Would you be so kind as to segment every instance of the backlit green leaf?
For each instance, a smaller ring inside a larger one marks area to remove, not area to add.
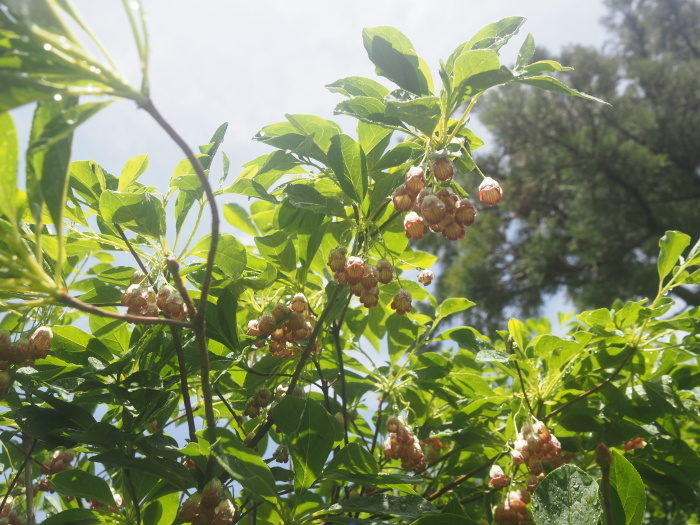
[[[611,495],[615,522],[621,525],[641,525],[644,517],[646,502],[645,486],[641,477],[632,464],[621,454],[613,450],[613,461],[610,472]]]
[[[531,507],[533,516],[537,524],[548,525],[597,525],[602,512],[598,492],[598,485],[593,478],[574,465],[565,465],[547,474],[546,478],[541,482],[533,494]]]

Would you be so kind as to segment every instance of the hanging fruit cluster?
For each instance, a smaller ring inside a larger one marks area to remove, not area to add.
[[[183,297],[174,287],[166,283],[156,292],[153,287],[149,286],[146,280],[147,276],[140,270],[136,270],[131,278],[129,286],[123,295],[121,301],[122,305],[128,307],[127,313],[144,317],[157,317],[161,311],[165,316],[175,320],[183,321],[187,320],[188,312]]]
[[[266,408],[272,402],[272,393],[268,388],[261,386],[256,390],[255,394],[248,399],[244,408],[243,415],[252,419],[259,416],[262,409]]]
[[[13,380],[11,371],[7,369],[13,365],[22,366],[33,366],[36,360],[45,359],[48,355],[53,337],[53,333],[50,327],[43,326],[36,329],[28,339],[26,336],[21,336],[14,342],[11,341],[12,336],[10,332],[6,330],[0,330],[0,398],[8,392]]]
[[[5,503],[0,509],[0,524],[5,525],[26,525],[26,520],[22,517],[17,514],[12,508],[14,501],[14,497],[7,495]]]
[[[327,264],[333,272],[334,279],[340,284],[348,284],[352,294],[359,298],[361,304],[367,308],[371,308],[379,305],[379,286],[388,284],[394,279],[395,270],[392,264],[386,259],[379,259],[375,265],[370,264],[367,260],[357,256],[347,256],[347,250],[343,247],[337,247],[330,252]],[[408,313],[411,309],[412,296],[408,290],[400,289],[394,297],[391,304],[391,308],[401,315]]]
[[[198,492],[189,497],[182,505],[179,515],[183,522],[198,525],[227,525],[232,524],[236,515],[236,508],[232,501],[225,497],[220,479],[214,478],[206,484],[201,493]]]
[[[404,219],[404,230],[407,237],[418,241],[430,230],[436,233],[440,233],[449,240],[459,240],[464,237],[466,228],[474,223],[477,211],[473,203],[467,198],[461,198],[453,192],[449,186],[440,184],[450,182],[455,174],[452,160],[447,157],[437,157],[431,162],[432,184],[427,181],[423,168],[414,166],[407,171],[404,183],[396,189],[392,195],[392,202],[397,211],[408,212]],[[502,190],[498,182],[487,176],[479,187],[479,199],[489,206],[501,202]]]
[[[71,450],[60,451],[62,450],[56,450],[48,463],[41,464],[41,473],[51,475],[72,468],[72,463],[75,458],[75,453]]]
[[[523,426],[515,442],[511,457],[515,465],[523,464],[529,469],[525,487],[509,492],[504,502],[493,507],[493,513],[496,523],[507,525],[516,525],[532,523],[532,519],[527,512],[526,505],[530,500],[530,496],[535,490],[546,474],[543,464],[548,464],[548,469],[555,469],[563,465],[566,461],[561,452],[561,446],[558,440],[541,421],[532,422],[528,421]],[[507,485],[508,481],[500,467],[494,467],[491,472],[490,484],[494,487],[503,487]]]
[[[387,421],[387,427],[388,435],[384,444],[384,455],[388,458],[401,460],[403,469],[408,471],[415,470],[421,470],[425,468],[424,458],[424,454],[419,441],[411,429],[402,418],[395,416],[390,416]]]
[[[316,317],[310,309],[306,297],[299,292],[292,299],[288,306],[281,303],[274,306],[271,311],[265,312],[257,319],[252,320],[248,323],[246,335],[253,337],[261,337],[260,341],[264,344],[265,338],[270,337],[269,350],[274,357],[288,357],[293,356],[295,352],[302,349],[299,343],[311,337],[316,323]],[[320,338],[316,342],[315,352],[320,352],[322,345]]]

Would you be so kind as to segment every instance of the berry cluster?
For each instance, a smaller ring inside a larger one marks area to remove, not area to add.
[[[526,506],[530,499],[530,495],[527,490],[521,489],[514,491],[510,491],[507,495],[505,501],[501,504],[494,506],[493,511],[494,522],[501,525],[524,525],[534,523],[527,510]]]
[[[72,463],[75,458],[75,453],[71,450],[60,451],[62,450],[56,450],[48,463],[45,463],[40,467],[43,474],[51,475],[72,468]]]
[[[252,320],[248,323],[246,335],[253,337],[270,337],[269,352],[276,357],[291,357],[299,347],[299,343],[307,339],[312,335],[316,320],[314,315],[309,308],[307,300],[303,294],[299,293],[294,296],[289,306],[279,303],[270,311],[264,313],[257,319]],[[319,338],[315,349],[318,353],[323,346]],[[261,344],[264,344],[264,339],[260,339]]]
[[[425,456],[425,461],[430,462],[434,461],[438,456],[441,451],[445,448],[445,444],[437,437],[430,437],[420,441],[420,443],[423,448]]]
[[[395,416],[390,416],[387,422],[387,429],[389,433],[384,444],[384,455],[388,458],[401,460],[403,469],[408,471],[413,470],[420,470],[425,468],[424,458],[424,454],[419,441],[411,429],[402,418]]]
[[[504,502],[493,507],[494,522],[504,525],[518,525],[532,523],[532,519],[527,512],[526,506],[530,501],[530,496],[535,490],[546,474],[543,464],[548,464],[551,469],[557,468],[566,462],[561,453],[561,445],[557,439],[542,422],[537,421],[533,423],[528,421],[523,426],[514,444],[514,449],[510,454],[515,465],[525,464],[528,469],[528,476],[526,480],[526,486],[514,491],[509,492]],[[507,487],[508,479],[500,467],[494,465],[490,472],[490,485],[495,488]]]
[[[395,271],[393,265],[386,259],[379,259],[375,265],[370,264],[363,258],[356,256],[347,257],[347,250],[342,247],[337,247],[329,252],[328,265],[334,273],[334,279],[340,284],[348,284],[351,291],[367,309],[379,305],[379,284],[387,285],[394,279]],[[392,300],[391,306],[398,314],[403,315],[409,312],[412,306],[412,296],[408,290],[400,289]]]
[[[5,330],[0,330],[0,398],[8,392],[12,382],[12,375],[7,369],[12,365],[30,366],[34,365],[35,361],[41,359],[45,359],[48,355],[53,337],[53,333],[50,327],[43,326],[36,329],[29,338],[21,337],[13,343],[11,340],[11,335],[9,331]]]
[[[183,297],[171,284],[164,284],[157,293],[153,288],[146,283],[146,276],[141,270],[136,270],[131,279],[129,286],[123,295],[121,301],[122,305],[128,307],[127,313],[134,315],[146,317],[157,317],[160,312],[172,319],[183,321],[187,319],[188,313]]]
[[[261,386],[256,390],[255,394],[248,399],[244,408],[243,415],[252,419],[259,416],[261,411],[271,403],[272,399],[272,393],[268,388]]]
[[[7,496],[5,503],[0,510],[0,525],[26,525],[26,520],[18,515],[12,508],[13,502],[14,500],[12,496]]]
[[[628,451],[644,448],[647,444],[642,437],[637,437],[630,440],[623,442],[623,450]]]
[[[236,513],[236,508],[232,501],[224,496],[222,485],[220,479],[212,478],[205,486],[201,493],[198,492],[189,497],[183,504],[180,511],[179,516],[185,523],[192,523],[195,525],[228,525],[233,523]]]

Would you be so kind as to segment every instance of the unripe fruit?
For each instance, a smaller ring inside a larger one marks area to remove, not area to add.
[[[347,255],[347,250],[342,247],[337,247],[330,251],[328,261],[328,265],[333,272],[341,272],[345,270],[346,259]]]
[[[141,309],[148,306],[148,291],[147,287],[136,284],[131,284],[122,297],[121,304],[130,308],[131,309]]]
[[[364,267],[365,263],[363,259],[356,256],[352,256],[347,259],[345,270],[346,277],[349,284],[360,282],[361,279],[364,273]]]
[[[386,284],[390,283],[393,279],[394,275],[394,268],[392,264],[386,259],[381,259],[376,263],[377,274],[377,278],[379,283]]]
[[[379,299],[379,291],[378,286],[370,289],[364,289],[360,297],[361,303],[367,308],[371,308],[378,305]]]
[[[168,298],[172,293],[176,292],[175,288],[169,284],[164,284],[159,290],[157,294],[156,303],[157,307],[161,310],[165,310],[165,305]]]
[[[419,193],[416,199],[415,207],[415,211],[420,213],[420,209],[422,205],[422,203],[426,196],[430,195],[431,191],[429,187],[424,187]]]
[[[436,233],[440,233],[443,232],[446,226],[454,222],[454,220],[452,216],[446,214],[442,220],[437,223],[430,225],[430,230]]]
[[[365,267],[361,283],[364,288],[369,289],[373,288],[377,285],[378,281],[378,275],[376,267],[372,265],[368,264]]]
[[[390,433],[394,433],[398,432],[399,428],[402,428],[405,424],[401,418],[397,416],[390,416],[387,421],[387,431]]]
[[[355,296],[360,297],[363,292],[365,289],[362,285],[361,281],[355,283],[350,285],[350,290]]]
[[[412,297],[409,291],[405,289],[400,289],[396,294],[393,299],[390,306],[400,315],[403,315],[407,313],[411,310]]]
[[[416,212],[409,212],[404,219],[404,227],[406,236],[411,239],[418,240],[422,238],[427,231],[427,228],[423,219]]]
[[[29,341],[26,339],[19,339],[10,346],[8,353],[7,360],[9,363],[19,365],[25,363],[30,357],[30,352]]]
[[[282,328],[277,328],[277,329],[273,331],[270,335],[271,340],[277,342],[281,342],[285,340],[285,330]]]
[[[394,206],[397,211],[408,211],[412,209],[414,205],[415,201],[414,197],[411,195],[405,185],[401,185],[396,189],[392,195],[392,199]]]
[[[53,336],[52,328],[43,326],[36,329],[29,340],[29,344],[35,359],[44,359],[48,354],[51,344]]]
[[[274,317],[277,324],[281,322],[290,316],[291,312],[290,308],[286,305],[281,303],[277,303],[274,307],[271,312]]]
[[[612,465],[614,458],[611,451],[605,444],[606,443],[600,442],[595,451],[594,457],[596,462],[601,468],[602,472],[609,471]]]
[[[172,319],[183,321],[187,318],[187,309],[182,296],[178,291],[173,291],[167,298],[163,310],[164,314]]]
[[[413,166],[409,169],[405,176],[405,185],[407,192],[412,196],[416,196],[424,188],[426,180],[424,171],[422,168]]]
[[[260,407],[265,407],[271,403],[272,397],[272,392],[266,387],[262,386],[257,389],[255,394],[256,404]]]
[[[0,330],[0,359],[5,360],[4,355],[9,349],[11,342],[11,335],[9,331],[5,330]]]
[[[5,371],[0,371],[0,397],[4,396],[8,392],[10,387],[12,383],[12,378],[9,373]]]
[[[214,516],[211,522],[211,525],[228,525],[232,524],[235,516],[236,510],[235,506],[230,500],[226,499],[218,504],[214,510]]]
[[[430,270],[422,270],[418,275],[418,282],[419,282],[425,286],[427,286],[431,284],[434,278],[434,273]]]
[[[438,197],[445,206],[446,213],[453,214],[459,201],[459,199],[457,195],[453,193],[451,189],[447,188],[442,188],[436,192],[434,196]]]
[[[260,332],[258,324],[260,322],[256,319],[248,322],[246,334],[247,336],[256,337],[262,335],[262,333]]]
[[[292,299],[290,307],[293,312],[302,313],[306,311],[308,304],[306,297],[302,293],[298,293]]]
[[[201,504],[206,507],[213,508],[217,506],[222,501],[222,482],[217,478],[212,478],[205,486],[202,492]]]
[[[180,511],[179,516],[184,522],[193,522],[197,517],[199,515],[202,497],[202,495],[197,492],[189,497],[183,504]]]
[[[285,324],[288,329],[292,331],[297,330],[303,327],[305,322],[305,318],[302,314],[298,313],[293,313],[291,317],[287,320]]]
[[[489,206],[496,204],[501,200],[503,192],[498,182],[490,177],[485,177],[479,187],[479,199]]]
[[[453,161],[446,157],[439,157],[434,160],[431,164],[431,170],[433,174],[436,179],[442,182],[446,182],[452,179],[454,172]]]
[[[346,275],[344,267],[343,266],[343,270],[338,272],[334,273],[334,278],[338,283],[339,285],[343,285],[347,284],[347,275]]]
[[[424,217],[425,221],[432,225],[440,222],[446,215],[445,205],[436,195],[428,195],[423,200],[421,207],[421,215]]]
[[[258,330],[264,335],[269,335],[276,330],[277,326],[277,322],[274,315],[270,311],[262,314],[258,321]]]
[[[462,198],[457,204],[454,215],[455,222],[465,227],[471,226],[474,222],[476,217],[477,211],[472,202],[466,198]]]
[[[139,269],[140,270],[135,270],[130,280],[130,284],[136,284],[140,285],[145,281],[147,276],[143,271]]]
[[[449,240],[460,240],[465,237],[465,232],[464,228],[455,222],[451,222],[445,226],[442,231],[442,235]]]

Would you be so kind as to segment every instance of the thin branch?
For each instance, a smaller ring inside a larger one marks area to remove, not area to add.
[[[629,359],[633,356],[636,351],[636,347],[631,346],[628,352],[620,363],[608,377],[600,383],[586,392],[579,395],[559,407],[543,417],[540,421],[544,422],[561,412],[574,403],[590,395],[599,390],[617,376],[621,371]]]
[[[136,252],[121,227],[118,223],[113,223],[113,225],[128,248],[137,263],[142,271],[143,271],[144,275],[148,276],[150,284],[154,285],[153,279],[151,278],[150,273],[142,261],[140,257]]]
[[[123,314],[102,309],[90,304],[84,302],[72,296],[66,291],[55,300],[65,305],[87,313],[95,315],[143,325],[157,325],[159,324],[178,327],[191,328],[193,323],[186,321],[179,321],[167,318],[155,317],[143,317],[130,314]]]
[[[465,481],[491,466],[502,454],[498,454],[498,455],[467,473],[457,478],[439,490],[428,496],[425,498],[429,501],[436,499]]]
[[[219,237],[219,228],[220,222],[218,210],[215,200],[214,193],[204,168],[199,160],[185,141],[170,125],[162,116],[153,103],[150,99],[141,107],[148,112],[182,150],[192,165],[204,190],[209,204],[211,216],[210,246],[205,269],[205,274],[202,285],[199,309],[197,316],[203,320],[210,286]]]
[[[178,365],[180,377],[181,389],[188,427],[189,436],[191,442],[198,442],[196,434],[196,429],[193,412],[190,399],[186,367],[181,337],[178,328],[171,326],[171,331],[178,361]]]
[[[379,400],[376,413],[377,414],[374,433],[370,450],[370,454],[374,455],[374,450],[377,442],[380,426],[382,415],[382,405],[387,395],[387,392],[383,392]]]
[[[31,446],[27,452],[25,456],[24,460],[15,474],[9,486],[7,491],[0,504],[0,510],[4,508],[8,498],[10,495],[23,471],[31,456],[38,441],[37,439],[33,439]]]
[[[524,379],[520,368],[517,361],[513,361],[519,377],[523,394],[525,400],[530,413],[535,418],[535,412],[532,407],[529,400],[526,390]]]

